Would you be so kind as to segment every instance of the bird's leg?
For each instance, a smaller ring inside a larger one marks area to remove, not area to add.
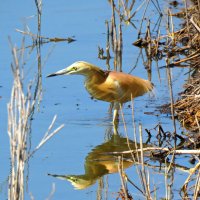
[[[119,112],[118,114],[119,108],[120,108],[119,103],[115,102],[114,105],[113,118],[113,125],[116,126],[118,125],[119,119]]]

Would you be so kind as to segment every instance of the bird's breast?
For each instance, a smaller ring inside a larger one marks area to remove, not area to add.
[[[89,82],[89,81],[85,83],[85,86],[90,95],[96,99],[109,102],[114,102],[119,101],[120,98],[123,92],[123,91],[120,90],[120,86],[118,82],[119,81],[107,79],[104,82],[100,83]]]

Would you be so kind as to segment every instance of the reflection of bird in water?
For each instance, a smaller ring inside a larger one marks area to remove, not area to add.
[[[50,176],[64,180],[68,180],[73,185],[75,189],[85,189],[90,186],[94,184],[96,182],[97,178],[95,179],[93,179],[84,175],[63,175],[51,174],[47,174]]]
[[[102,144],[95,147],[88,155],[85,159],[85,165],[84,163],[85,173],[81,175],[66,175],[48,174],[51,176],[65,180],[67,180],[77,189],[84,189],[92,185],[101,177],[107,174],[116,173],[118,172],[119,158],[118,156],[121,156],[121,153],[113,155],[112,152],[121,152],[129,150],[129,148],[127,143],[129,140],[129,144],[131,149],[135,149],[135,142],[131,141],[126,138],[114,134],[110,140]],[[128,168],[134,164],[132,155],[127,153],[128,154],[123,154],[122,159],[122,164],[124,169]],[[135,160],[137,160],[136,157]],[[138,146],[139,148],[139,143]]]
[[[114,108],[113,123],[116,124],[117,120],[118,112],[120,104],[130,101],[134,98],[142,95],[153,90],[153,85],[151,82],[132,75],[121,72],[113,71],[105,71],[89,63],[81,61],[78,61],[66,68],[49,75],[46,77],[50,77],[60,75],[77,74],[85,76],[85,86],[88,92],[95,98],[99,100],[110,102],[114,103]]]

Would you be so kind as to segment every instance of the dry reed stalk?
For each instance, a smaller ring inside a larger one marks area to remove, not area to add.
[[[125,134],[127,142],[127,145],[129,149],[132,156],[133,162],[136,162],[134,154],[132,154],[131,149],[130,141],[129,140],[127,128],[124,116],[123,109],[122,110],[122,106],[120,103],[120,107],[121,115],[123,123]],[[135,139],[135,147],[137,150],[137,144]],[[138,157],[139,159],[139,154]],[[136,140],[136,137],[135,138]]]
[[[175,118],[174,103],[173,92],[172,81],[171,76],[171,72],[168,66],[169,66],[169,61],[170,60],[166,59],[167,72],[168,80],[168,84],[170,97],[171,109],[172,120],[173,124],[174,132],[173,132],[175,140],[176,140],[176,125]],[[174,144],[175,148],[176,146],[176,141]]]
[[[52,42],[65,42],[65,41],[69,43],[76,41],[73,37],[69,37],[65,38],[57,37],[51,38],[42,36],[42,35],[35,34],[31,32],[28,30],[26,31],[18,29],[14,29],[18,32],[24,35],[28,35],[28,36],[32,37],[33,43],[32,45],[25,47],[28,48],[32,48],[38,45],[39,44],[44,44]]]
[[[112,11],[111,21],[110,36],[111,34],[110,41],[111,45],[113,53],[114,53],[114,70],[118,71],[122,71],[122,51],[123,47],[122,28],[122,16],[121,9],[122,3],[118,2],[118,7],[117,9],[114,0],[111,0],[110,3]],[[118,20],[119,22],[118,27],[117,29],[117,25],[116,12],[118,15]],[[110,54],[109,57],[110,59]]]
[[[194,189],[194,200],[198,200],[199,196],[200,188],[200,170],[198,170],[198,173],[196,177],[196,183]]]
[[[186,0],[184,0],[185,10],[185,17],[187,26],[185,27],[187,27],[188,37],[189,39],[190,37],[189,28],[189,21],[188,8]],[[191,41],[190,39],[188,40]]]
[[[122,157],[118,156],[118,163],[119,161],[118,167],[118,171],[119,173],[122,186],[122,190],[126,200],[128,200],[128,194],[127,190],[128,191],[126,183],[127,181],[127,179],[124,172],[123,166]],[[127,129],[124,116],[122,108],[122,106],[120,103],[120,107],[122,119],[123,123],[126,136],[128,148],[131,149],[129,140],[127,132]],[[133,157],[132,157],[133,159],[135,158]]]
[[[111,57],[110,56],[110,51],[109,53],[110,45],[112,48],[112,50],[114,54],[114,60],[113,62],[114,70],[118,71],[122,71],[122,55],[123,43],[123,39],[122,35],[123,35],[122,29],[122,25],[121,14],[120,10],[122,2],[118,2],[118,10],[116,7],[115,2],[114,0],[110,0],[109,2],[111,6],[112,13],[111,20],[111,26],[109,30],[108,22],[106,23],[107,29],[107,35],[106,52],[107,54],[106,59],[106,63],[109,69],[110,69],[110,66],[109,61]],[[119,20],[118,28],[118,32],[117,33],[116,14],[115,12],[117,12]],[[113,108],[113,104],[111,103],[109,110],[109,112],[111,112]],[[111,45],[109,44],[110,41]],[[110,38],[109,36],[110,34]]]
[[[55,194],[56,188],[55,183],[52,183],[52,187],[51,191],[49,195],[46,199],[47,200],[52,200],[53,198],[54,192]]]
[[[125,173],[124,172],[122,159],[124,159],[120,156],[118,156],[118,171],[119,173],[122,186],[122,190],[125,197],[125,200],[128,200],[128,196],[126,182]]]
[[[110,70],[110,63],[109,63],[111,58],[110,53],[110,43],[109,45],[110,37],[110,33],[109,24],[107,20],[106,22],[107,33],[106,46],[106,61],[107,69]]]
[[[148,200],[152,199],[151,196],[150,186],[149,179],[149,172],[147,172],[144,164],[144,158],[143,143],[142,130],[142,126],[143,125],[139,124],[139,128],[140,144],[141,153],[140,155],[141,165],[141,169],[140,173],[142,178],[142,182],[144,193],[147,200],[148,198]]]
[[[171,199],[172,195],[172,187],[174,183],[174,178],[175,166],[174,168],[175,164],[174,166],[175,161],[174,163],[175,157],[175,153],[173,153],[171,158],[170,161],[170,163],[169,161],[167,165],[167,162],[168,154],[165,158],[165,183],[166,199]]]
[[[13,46],[12,51],[14,63],[12,65],[12,69],[14,77],[14,81],[12,89],[10,102],[8,104],[8,133],[10,141],[10,145],[11,167],[11,173],[9,177],[8,200],[24,200],[24,172],[26,163],[27,155],[26,147],[27,141],[27,134],[29,131],[29,117],[32,109],[36,101],[31,101],[31,90],[30,92],[31,85],[29,85],[27,95],[24,94],[23,88],[23,84],[21,78],[20,68],[17,54],[17,50]]]
[[[197,170],[198,172],[198,174],[196,178],[196,184],[195,184],[193,196],[195,197],[194,200],[197,196],[198,197],[200,190],[199,180],[200,166],[200,162],[198,162],[195,167],[190,169],[190,173],[186,180],[185,181],[183,187],[182,185],[182,190],[184,194],[184,198],[187,197],[188,197],[188,185],[190,182],[191,180],[192,182],[192,177],[196,172]]]
[[[61,125],[57,128],[51,132],[52,129],[56,120],[57,116],[55,115],[47,131],[43,137],[40,142],[30,154],[30,155],[27,156],[30,157],[37,151],[51,138],[61,130],[64,126],[64,124]]]
[[[104,178],[102,177],[101,176],[98,180],[98,184],[97,195],[96,200],[101,200],[105,198],[106,200],[107,198],[106,199],[107,194],[104,195],[106,196],[103,195],[104,187]],[[106,190],[105,192],[107,192]]]
[[[142,28],[143,22],[144,21],[147,10],[147,9],[149,5],[150,0],[147,0],[147,1],[143,14],[142,19],[140,25],[140,27],[138,33],[138,38],[140,38]]]
[[[171,112],[173,125],[174,131],[173,133],[174,137],[174,146],[176,149],[176,129],[175,116],[174,105],[173,90],[172,83],[171,72],[169,67],[170,63],[170,59],[167,54],[166,60],[166,64],[168,83],[170,99],[171,107]],[[174,31],[174,27],[172,17],[170,17],[171,15],[170,16],[171,11],[169,9],[168,11],[168,16],[171,18],[169,19],[168,17],[167,27],[168,34],[173,33]],[[170,43],[169,40],[167,38],[167,44],[169,47]],[[174,37],[172,37],[172,42],[174,42]]]
[[[111,40],[112,48],[113,52],[115,52],[117,41],[117,35],[116,26],[115,11],[115,7],[114,0],[111,0],[112,17],[111,18]]]
[[[12,49],[13,61],[12,65],[11,65],[14,78],[13,86],[12,88],[10,101],[7,106],[8,112],[8,134],[10,142],[11,171],[9,176],[8,199],[11,200],[24,200],[24,187],[25,179],[24,175],[27,164],[29,157],[27,150],[28,150],[28,143],[31,123],[30,125],[30,118],[35,106],[36,98],[32,98],[31,88],[32,84],[28,84],[27,93],[26,95],[24,91],[23,78],[23,73],[21,63],[19,59],[24,57],[21,54],[25,53],[23,49],[20,55],[17,54],[17,48],[11,45]],[[48,134],[52,127],[55,121],[56,117],[54,117],[53,121],[43,139],[41,142],[31,154],[31,155],[37,150],[48,140],[60,130],[65,125],[62,125],[50,134]]]
[[[40,36],[41,34],[41,23],[42,9],[42,0],[35,0],[35,2],[37,10],[38,24],[38,31],[37,35]],[[39,39],[40,42],[40,38],[38,37],[36,38]]]
[[[136,128],[134,120],[134,114],[133,103],[133,99],[132,102],[132,112],[133,122],[134,134],[135,146],[135,150],[131,150],[131,148],[127,132],[127,129],[123,112],[121,104],[120,106],[121,114],[125,132],[127,140],[127,144],[129,149],[129,151],[118,152],[119,154],[120,152],[123,156],[123,153],[127,152],[131,153],[132,157],[132,159],[135,164],[138,163],[136,166],[137,173],[139,177],[141,184],[141,185],[143,188],[143,190],[138,187],[134,182],[130,180],[130,178],[126,176],[126,181],[123,177],[122,174],[120,175],[121,181],[126,182],[124,181],[131,183],[142,195],[146,197],[146,199],[152,199],[150,193],[151,195],[150,188],[149,178],[149,174],[150,173],[146,172],[144,160],[143,142],[142,135],[142,127],[141,123],[139,126],[140,140],[140,150],[138,150],[138,148],[136,136]],[[124,185],[122,188],[124,192]],[[113,152],[111,152],[114,154],[117,152]],[[139,169],[139,166],[141,166],[141,169]],[[122,173],[121,171],[120,173]]]
[[[132,111],[133,125],[134,133],[135,149],[136,149],[135,152],[138,152],[134,154],[130,144],[128,135],[127,128],[126,124],[122,107],[121,103],[120,105],[121,115],[124,127],[126,137],[127,141],[127,145],[129,149],[128,153],[129,152],[131,154],[132,160],[135,164],[138,163],[138,165],[136,165],[136,169],[137,173],[140,178],[141,186],[143,183],[142,178],[139,167],[142,164],[139,162],[140,158],[139,151],[137,151],[138,149],[138,147],[136,135],[136,127],[134,117],[133,98],[132,101]],[[137,186],[128,176],[122,176],[122,174],[120,175],[121,181],[126,182],[128,181],[133,187],[135,187],[144,197],[145,195],[145,191],[144,191]],[[128,196],[127,189],[127,187],[125,192],[126,192]],[[119,152],[123,155],[124,152]],[[124,186],[123,188],[122,186],[123,192],[124,190]],[[115,152],[114,153],[115,155]]]
[[[127,154],[131,154],[129,153],[137,154],[143,152],[141,151],[146,152],[151,152],[152,154],[156,154],[157,152],[169,154],[168,155],[176,154],[179,155],[185,155],[183,154],[188,155],[186,154],[198,155],[200,154],[200,150],[178,150],[166,147],[147,147],[145,148],[139,148],[135,150],[131,150],[119,152],[112,152],[112,154],[120,154],[118,153]]]

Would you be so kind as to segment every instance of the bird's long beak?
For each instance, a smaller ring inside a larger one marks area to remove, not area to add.
[[[48,75],[47,77],[51,77],[61,75],[66,75],[71,71],[67,69],[69,68],[65,68],[65,69],[60,70],[54,73]]]

